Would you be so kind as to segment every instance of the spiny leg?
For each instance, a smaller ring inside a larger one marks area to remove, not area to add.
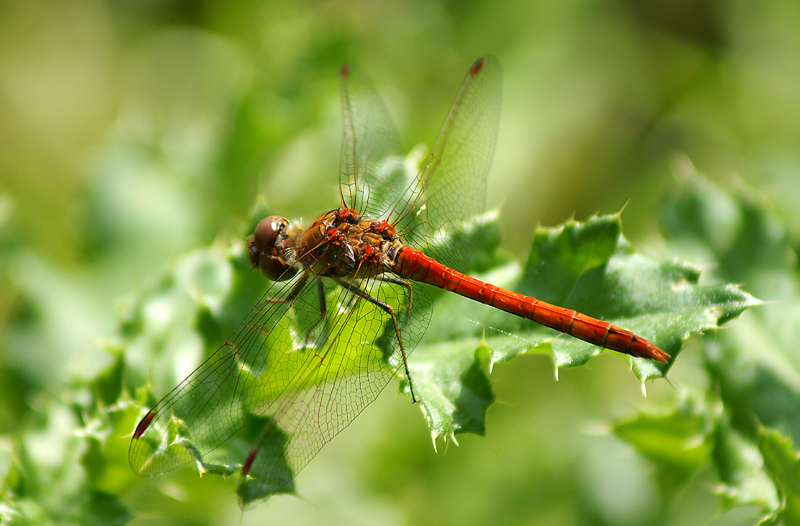
[[[307,282],[309,278],[309,274],[307,272],[303,272],[299,279],[297,281],[292,287],[292,288],[288,295],[284,298],[278,298],[270,297],[265,300],[270,303],[281,304],[291,304],[297,297]]]
[[[409,300],[406,312],[407,320],[410,315],[412,307],[413,299],[413,286],[409,282],[402,279],[391,276],[385,275],[379,275],[374,278],[385,282],[403,287],[407,290]]]
[[[327,308],[326,289],[322,279],[317,281],[318,310],[318,315],[317,317],[306,330],[306,342],[310,341],[312,333],[327,319]],[[323,346],[327,340],[328,329],[326,329],[319,335],[319,340],[316,345],[318,349]]]
[[[394,309],[388,304],[373,296],[359,287],[354,283],[339,279],[335,281],[341,286],[359,298],[363,299],[371,303],[391,316],[393,324],[400,348],[406,377],[408,381],[413,403],[417,402],[412,380],[408,366],[407,355],[405,351],[398,321]],[[381,280],[391,283],[411,288],[410,284],[395,278],[385,277]]]
[[[304,330],[305,335],[303,338],[304,345],[308,345],[311,340],[311,335],[327,317],[327,307],[325,286],[322,279],[318,279],[316,284],[317,290],[318,307],[315,320]],[[275,304],[293,304],[294,302],[304,289],[310,278],[309,273],[304,273],[292,287],[292,289],[285,298],[267,298],[266,302]],[[320,340],[316,345],[320,346],[324,344],[327,338],[324,334]]]

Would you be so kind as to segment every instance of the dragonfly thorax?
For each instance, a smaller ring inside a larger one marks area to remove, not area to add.
[[[368,278],[383,273],[389,263],[386,255],[402,246],[393,226],[384,221],[362,216],[352,209],[343,208],[328,212],[319,217],[302,235],[296,248],[298,260],[307,268],[317,274],[333,278]]]

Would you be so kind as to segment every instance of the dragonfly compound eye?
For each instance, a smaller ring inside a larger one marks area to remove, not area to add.
[[[285,261],[284,256],[285,252],[284,247],[287,237],[286,229],[288,225],[288,219],[278,216],[271,216],[262,220],[257,226],[248,244],[249,257],[252,265],[259,268],[270,279],[274,281],[283,281],[291,278],[297,273],[297,269]]]

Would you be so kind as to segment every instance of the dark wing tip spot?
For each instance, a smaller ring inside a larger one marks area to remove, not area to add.
[[[473,65],[470,71],[471,76],[476,76],[485,65],[486,63],[486,58],[479,58]]]
[[[139,423],[136,428],[133,435],[133,440],[140,438],[145,432],[148,428],[152,421],[155,415],[151,409],[147,414]]]
[[[246,477],[249,472],[251,468],[256,455],[258,451],[258,449],[254,447],[251,450],[246,461],[245,462],[242,467],[242,478]]]

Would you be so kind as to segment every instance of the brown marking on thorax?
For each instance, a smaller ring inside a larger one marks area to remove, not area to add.
[[[324,214],[311,224],[300,237],[297,253],[300,260],[304,265],[320,275],[336,278],[370,278],[385,272],[388,259],[386,253],[391,248],[395,248],[394,252],[402,246],[393,226],[386,222],[360,216],[352,209],[337,209]]]

